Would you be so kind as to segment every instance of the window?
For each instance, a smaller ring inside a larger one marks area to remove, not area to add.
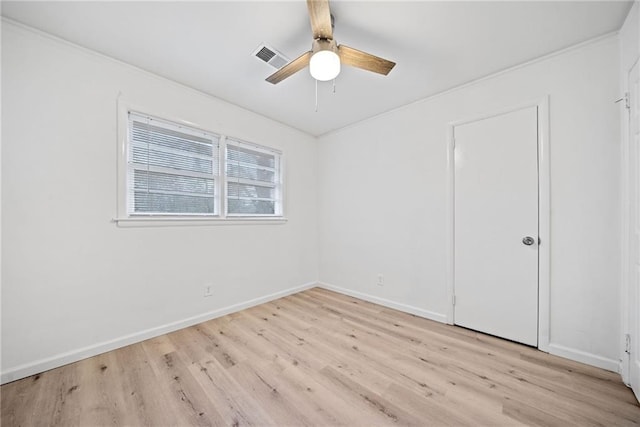
[[[231,216],[240,215],[252,215],[256,216],[275,215],[281,215],[279,202],[280,196],[280,155],[276,151],[230,139],[227,139],[226,150],[226,197],[227,215]]]
[[[174,218],[191,217],[237,218],[242,217],[282,217],[281,164],[281,155],[279,151],[139,113],[130,111],[128,115],[128,133],[126,153],[126,208],[128,217],[149,217],[153,216]]]
[[[216,135],[131,112],[129,116],[128,179],[128,214],[165,215],[216,215],[216,183],[219,179],[219,139]]]

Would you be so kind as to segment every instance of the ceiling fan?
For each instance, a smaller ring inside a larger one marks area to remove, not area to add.
[[[377,73],[387,75],[396,64],[390,61],[344,45],[338,45],[333,38],[333,23],[328,0],[307,0],[307,4],[310,18],[313,37],[312,49],[285,65],[265,80],[275,85],[309,65],[311,75],[317,80],[324,81],[333,80],[339,74],[341,63]]]

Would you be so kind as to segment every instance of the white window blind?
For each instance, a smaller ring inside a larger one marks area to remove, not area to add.
[[[282,214],[281,191],[281,153],[275,150],[246,143],[228,138],[226,145],[225,171],[226,175],[226,212],[228,216],[278,216]]]
[[[129,215],[218,215],[216,187],[219,179],[219,137],[214,134],[129,111],[129,135],[127,159],[127,210]]]

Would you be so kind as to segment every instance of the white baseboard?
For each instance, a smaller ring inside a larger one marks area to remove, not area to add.
[[[551,354],[604,369],[613,372],[620,373],[620,362],[617,360],[607,358],[590,353],[557,344],[550,343],[548,347],[548,352]]]
[[[443,323],[446,323],[447,318],[446,314],[437,313],[412,306],[396,302],[386,299],[355,291],[340,287],[325,283],[319,282],[316,286],[329,290],[357,298],[404,312],[412,314],[425,318]]]
[[[0,374],[0,384],[4,384],[87,358],[178,330],[251,307],[261,304],[317,286],[317,282],[312,282],[244,302],[236,304],[184,319],[96,344],[73,350],[47,358],[31,362],[8,369]]]

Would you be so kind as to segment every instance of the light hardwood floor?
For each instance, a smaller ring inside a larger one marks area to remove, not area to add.
[[[640,406],[617,374],[545,354],[534,349],[461,328],[445,325],[317,288],[4,385],[1,390],[2,426],[95,426],[288,425],[347,426],[402,425],[539,425],[543,426],[592,425],[640,425]]]

